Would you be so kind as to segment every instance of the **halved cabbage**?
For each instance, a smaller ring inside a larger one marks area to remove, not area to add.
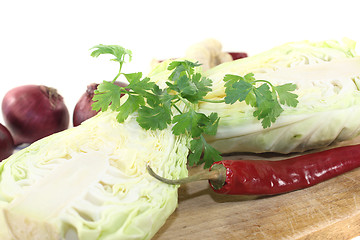
[[[145,171],[148,162],[156,172],[168,178],[179,178],[187,176],[186,162],[188,139],[184,137],[175,137],[169,129],[158,131],[144,131],[135,120],[135,115],[130,116],[122,125],[116,121],[116,113],[109,111],[97,115],[77,127],[47,137],[16,153],[0,164],[0,238],[4,240],[9,239],[23,240],[48,239],[82,239],[86,240],[97,239],[150,239],[164,223],[177,206],[177,186],[168,185],[153,178]]]
[[[313,42],[307,41],[288,43],[257,55],[231,62],[222,64],[205,72],[205,76],[213,80],[213,91],[205,98],[214,99],[221,99],[225,97],[225,91],[223,79],[226,74],[244,75],[251,72],[255,74],[255,78],[268,80],[274,85],[280,85],[286,83],[294,83],[298,86],[294,93],[298,94],[299,105],[295,108],[283,106],[284,111],[270,128],[263,129],[260,121],[253,117],[254,109],[242,102],[237,102],[233,105],[208,103],[204,102],[199,105],[199,111],[206,113],[216,111],[221,118],[216,136],[206,136],[207,141],[222,153],[239,152],[278,152],[282,153],[297,152],[326,146],[336,141],[346,140],[358,135],[360,131],[360,94],[359,90],[360,70],[360,58],[355,55],[355,42],[345,39],[343,43],[332,41]]]

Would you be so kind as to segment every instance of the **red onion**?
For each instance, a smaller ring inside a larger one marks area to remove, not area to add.
[[[4,125],[0,124],[0,161],[8,157],[13,153],[15,145],[14,147],[14,144],[13,139],[10,133],[6,127]]]
[[[73,126],[77,126],[81,124],[84,121],[96,115],[98,113],[92,109],[93,100],[92,99],[94,95],[94,90],[96,90],[99,84],[95,83],[93,83],[89,85],[88,84],[86,92],[81,96],[76,105],[74,109],[73,116]],[[128,85],[127,84],[120,82],[115,82],[115,84],[121,87],[125,87]]]
[[[64,103],[62,96],[57,93],[56,89],[41,85],[25,85],[10,90],[5,96],[2,103],[2,110],[5,123],[13,137],[15,144],[16,145],[24,143],[31,143],[44,137],[63,130],[67,129],[69,125],[69,113],[67,108]]]
[[[232,56],[233,60],[235,60],[243,58],[248,57],[248,54],[244,52],[227,52]]]

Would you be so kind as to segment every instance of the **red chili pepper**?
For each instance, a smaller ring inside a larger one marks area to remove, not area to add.
[[[150,166],[147,166],[148,172],[154,177],[163,182],[170,184],[181,184],[194,181],[203,180],[209,180],[209,184],[215,192],[223,194],[240,195],[272,195],[284,193],[309,187],[354,169],[360,167],[360,145],[351,145],[299,156],[278,161],[260,160],[225,160],[216,162],[211,166],[209,171],[201,172],[195,175],[186,178],[174,180],[164,178],[154,173]]]
[[[246,195],[271,195],[284,193],[309,187],[352,170],[360,166],[360,145],[344,146],[320,152],[312,153],[278,161],[254,160],[225,160],[216,162],[211,166],[210,171],[217,165],[223,165],[226,169],[225,183],[219,188],[214,187],[213,180],[209,180],[211,186],[215,192],[223,194]]]

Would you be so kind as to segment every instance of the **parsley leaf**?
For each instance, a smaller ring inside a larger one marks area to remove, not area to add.
[[[147,130],[152,129],[150,130],[155,130],[157,129],[162,130],[166,128],[171,122],[171,110],[160,105],[157,106],[153,107],[142,106],[138,111],[138,114],[137,121],[141,127]]]
[[[234,104],[237,100],[241,101],[245,100],[246,104],[250,105],[254,107],[256,106],[256,100],[255,95],[253,91],[254,83],[255,79],[253,74],[249,73],[244,76],[244,77],[236,75],[229,74],[225,75],[223,81],[225,81],[225,91],[226,95],[224,99],[225,99],[225,103],[230,104]]]
[[[211,91],[212,82],[209,78],[202,77],[200,73],[197,73],[192,76],[190,81],[185,81],[185,86],[186,86],[183,90],[180,86],[180,92],[182,97],[188,100],[193,103],[196,103],[201,100],[207,95],[207,93]],[[182,80],[186,80],[183,77]],[[180,85],[180,82],[177,84]],[[189,91],[184,91],[187,90]]]
[[[155,83],[150,81],[150,77],[149,79],[148,77],[141,79],[141,76],[140,76],[136,74],[135,76],[134,74],[130,80],[129,75],[126,75],[128,79],[129,83],[129,84],[126,88],[130,89],[137,94],[141,95],[145,95],[148,91],[153,89],[155,85]]]
[[[142,96],[130,95],[129,95],[127,100],[117,109],[118,113],[117,118],[118,122],[122,123],[123,122],[128,118],[128,116],[138,110],[140,107],[141,106],[145,105],[145,101],[143,97]]]
[[[225,99],[225,103],[229,104],[233,104],[237,101],[244,101],[249,94],[253,89],[253,85],[240,79],[239,81],[234,83],[225,90],[226,95]]]
[[[208,135],[215,135],[217,131],[218,125],[220,118],[216,112],[212,112],[208,117],[206,122],[205,125],[204,129],[204,133]]]
[[[209,79],[204,77],[199,73],[194,73],[194,67],[199,66],[197,63],[193,63],[186,60],[184,61],[174,61],[169,64],[168,70],[174,70],[168,79],[172,81],[165,82],[171,91],[172,90],[180,94],[181,97],[187,100],[192,103],[196,103],[201,100],[207,95],[207,93],[211,91],[212,81]]]
[[[97,57],[103,54],[110,54],[116,57],[111,61],[116,61],[121,63],[125,61],[125,58],[127,54],[129,57],[129,61],[131,61],[132,56],[132,52],[129,50],[117,45],[106,45],[100,44],[95,46],[91,49],[98,48],[92,52],[91,55],[93,57]]]
[[[157,104],[161,104],[165,107],[170,109],[171,108],[173,104],[173,100],[176,100],[176,96],[169,94],[167,90],[165,89],[160,89],[158,85],[155,84],[153,88],[151,90],[153,93],[154,98],[148,97],[148,104],[154,106]]]
[[[260,120],[262,120],[261,123],[264,129],[265,128],[270,127],[272,123],[274,123],[276,119],[280,114],[283,110],[277,101],[273,100],[267,100],[269,101],[262,100],[258,103],[257,110],[254,111],[253,116]]]
[[[120,65],[119,72],[113,81],[114,83],[119,76],[120,75],[123,63],[126,61],[126,56],[128,56],[128,61],[130,62],[132,58],[132,52],[129,50],[117,45],[106,45],[101,44],[97,45],[90,49],[96,49],[91,54],[92,57],[98,57],[103,54],[109,54],[114,56],[116,57],[110,60],[114,61],[119,62]]]
[[[205,114],[196,112],[192,109],[187,112],[177,115],[173,117],[173,123],[176,123],[175,124],[172,129],[174,134],[177,135],[185,134],[185,133],[189,132],[193,138],[198,137],[202,134],[203,130],[203,126],[205,125],[208,120],[207,116]]]
[[[214,162],[222,160],[222,158],[219,151],[214,148],[206,142],[205,138],[202,136],[199,138],[191,140],[190,145],[190,153],[188,159],[189,164],[190,166],[197,165],[204,163],[204,168],[209,168]],[[202,160],[201,158],[201,154],[204,152]]]
[[[281,104],[285,104],[292,107],[296,107],[298,102],[297,95],[290,92],[296,90],[296,85],[290,83],[278,86],[274,86],[269,82],[265,80],[257,80],[254,78],[254,74],[250,73],[243,77],[229,74],[224,77],[223,81],[225,81],[225,91],[226,95],[224,99],[226,104],[233,104],[237,101],[245,101],[246,104],[256,108],[252,115],[260,120],[263,128],[271,127],[272,122],[273,124],[283,111]],[[260,82],[264,82],[258,88],[255,84]]]
[[[204,154],[203,158],[205,163],[204,168],[208,168],[211,167],[212,164],[217,161],[221,161],[222,160],[221,153],[205,141],[206,140],[202,137],[203,142],[204,146]]]
[[[99,110],[103,111],[103,112],[107,110],[110,105],[110,109],[115,110],[120,106],[120,97],[122,93],[122,88],[110,82],[104,81],[103,83],[98,86],[97,90],[94,91],[94,95],[93,99],[94,103],[92,105],[92,109],[96,111],[100,111]]]
[[[296,107],[298,103],[297,96],[296,94],[289,92],[296,90],[296,85],[294,84],[288,83],[286,84],[274,87],[274,88],[279,96],[279,99],[281,104],[285,104],[292,107]]]
[[[175,135],[179,135],[187,133],[190,133],[193,138],[199,137],[204,133],[210,135],[215,135],[217,131],[218,123],[220,118],[219,118],[217,113],[212,113],[208,116],[202,113],[198,113],[192,109],[187,112],[177,115],[173,117],[173,123],[175,124],[172,129]]]
[[[201,139],[192,139],[190,142],[190,149],[189,147],[190,153],[188,157],[188,162],[189,166],[197,165],[200,164],[201,154],[202,156],[203,150],[203,143]]]
[[[169,64],[168,69],[169,70],[173,70],[173,71],[169,77],[169,80],[171,80],[175,82],[182,76],[184,75],[191,76],[194,72],[194,68],[198,66],[200,66],[200,64],[196,62],[196,63],[186,60],[182,61],[173,61]]]

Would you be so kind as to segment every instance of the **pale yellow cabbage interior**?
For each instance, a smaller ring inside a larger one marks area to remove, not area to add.
[[[186,176],[187,138],[174,136],[169,129],[160,131],[144,131],[135,120],[135,116],[131,116],[124,124],[120,124],[115,120],[116,113],[108,111],[88,120],[81,125],[43,139],[15,154],[1,164],[0,180],[0,210],[3,215],[0,222],[0,233],[5,236],[12,234],[14,239],[100,239],[150,239],[157,231],[177,206],[177,186],[168,185],[160,182],[149,175],[145,169],[148,162],[157,173],[168,178],[178,178]]]
[[[254,73],[255,79],[269,80],[274,86],[293,82],[298,88],[294,91],[298,96],[299,103],[296,108],[283,106],[284,110],[276,121],[270,128],[263,129],[260,121],[253,116],[254,108],[241,101],[231,105],[227,104],[216,104],[204,102],[199,104],[199,111],[204,113],[217,112],[221,118],[216,136],[206,136],[207,141],[223,153],[240,152],[277,152],[281,153],[300,152],[311,149],[327,146],[333,142],[351,139],[360,133],[360,123],[357,119],[360,115],[360,97],[359,90],[360,68],[360,59],[354,52],[355,42],[345,38],[343,42],[333,41],[312,42],[308,41],[295,42],[282,45],[257,55],[222,64],[205,72],[205,76],[213,80],[213,91],[206,96],[206,98],[216,100],[225,98],[224,75],[231,74],[243,76],[249,73]]]

